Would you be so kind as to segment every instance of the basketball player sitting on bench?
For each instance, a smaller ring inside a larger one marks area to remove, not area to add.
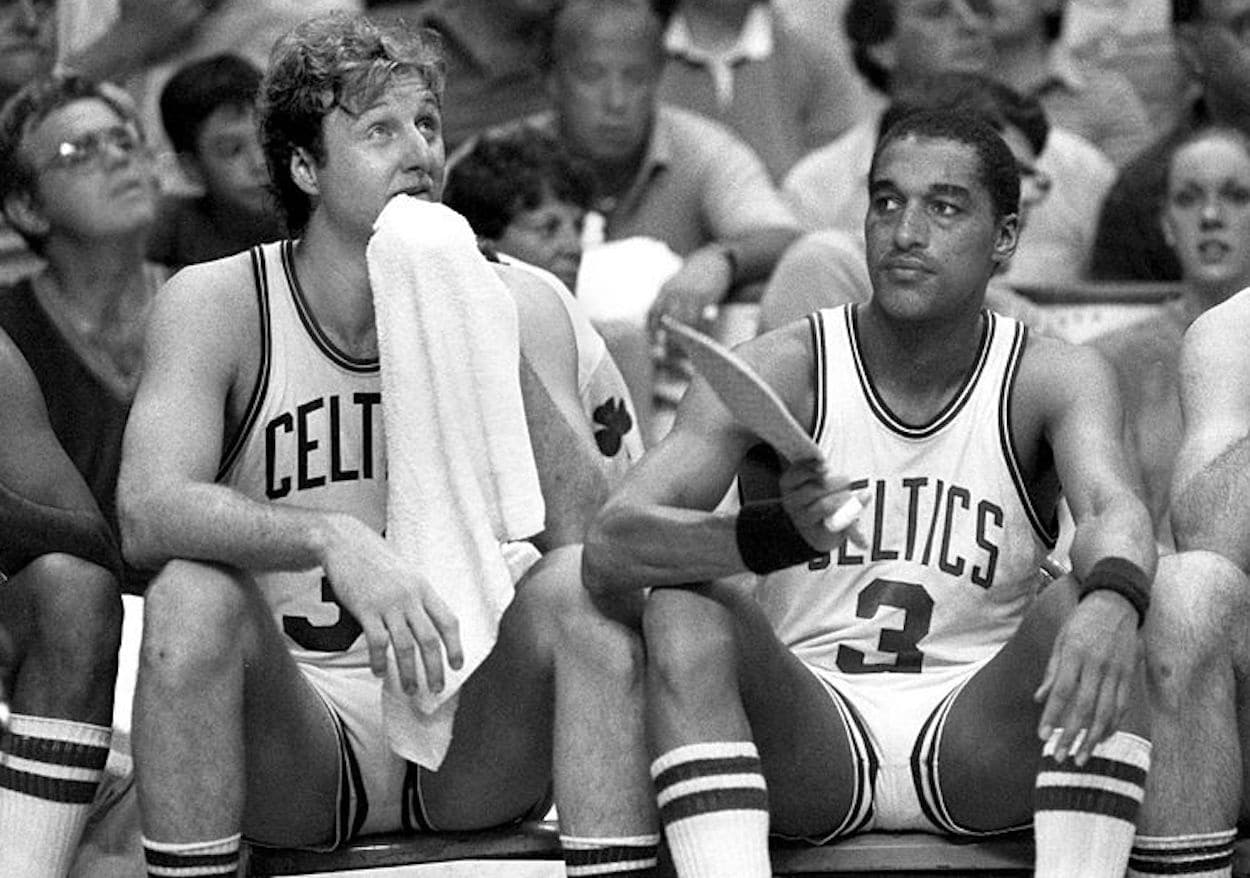
[[[234,875],[242,832],[259,843],[320,849],[341,845],[360,833],[420,829],[469,830],[508,824],[545,809],[552,783],[570,868],[590,861],[598,873],[654,855],[649,784],[641,735],[640,646],[636,632],[603,616],[580,583],[580,537],[620,461],[600,453],[578,397],[575,340],[554,288],[528,271],[505,266],[492,269],[515,297],[520,328],[521,390],[547,517],[535,544],[546,553],[518,582],[490,654],[461,688],[450,747],[436,772],[423,769],[392,752],[382,728],[379,676],[393,660],[406,690],[415,686],[419,661],[432,690],[441,690],[445,667],[461,663],[457,622],[416,564],[383,539],[387,490],[377,338],[366,251],[376,219],[393,197],[438,200],[445,168],[441,129],[442,57],[434,40],[399,23],[383,27],[361,17],[334,16],[307,21],[277,44],[262,89],[259,119],[270,174],[295,239],[183,270],[161,293],[152,318],[142,380],[127,431],[119,493],[125,550],[136,562],[161,568],[148,593],[133,736],[147,860],[163,874],[210,864],[196,875]]]
[[[714,512],[757,438],[739,424],[702,379],[693,384],[669,436],[647,454],[595,518],[584,552],[586,586],[602,594],[651,587],[644,615],[650,736],[660,812],[679,875],[769,875],[767,832],[825,841],[869,829],[916,830],[974,837],[1035,825],[1038,876],[1120,876],[1124,873],[1149,756],[1143,705],[1133,695],[1155,553],[1148,513],[1130,486],[1113,375],[1095,352],[1029,334],[1022,325],[984,308],[985,284],[1016,247],[1020,174],[1012,152],[989,126],[971,114],[921,112],[902,118],[880,140],[871,167],[865,231],[872,300],[819,312],[746,343],[739,349],[811,432],[824,457],[790,461],[779,476],[780,499],[746,503],[739,513]],[[1060,486],[1075,515],[1074,572],[1042,588],[1039,566],[1053,543]],[[856,544],[827,524],[852,494],[867,503]]]

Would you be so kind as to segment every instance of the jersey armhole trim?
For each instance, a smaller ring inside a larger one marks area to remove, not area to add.
[[[817,444],[821,444],[827,427],[827,375],[828,353],[824,312],[818,311],[807,316],[812,339],[813,351],[813,383],[815,398],[810,433]]]
[[[999,410],[999,433],[1003,456],[1020,500],[1035,533],[1048,550],[1053,550],[1058,540],[1057,526],[1047,527],[1035,507],[1027,489],[1013,438],[1011,406],[1020,364],[1027,346],[1028,330],[1023,324],[1017,324],[1008,358],[1008,363],[1004,373]]]
[[[223,480],[236,461],[260,413],[264,396],[269,383],[272,355],[272,345],[268,278],[263,251],[259,245],[250,250],[260,332],[260,363],[244,415],[238,428],[228,444],[217,474],[217,481]]]

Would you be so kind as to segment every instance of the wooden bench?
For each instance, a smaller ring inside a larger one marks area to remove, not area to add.
[[[1027,834],[983,842],[964,843],[918,833],[870,833],[833,845],[817,847],[801,843],[775,842],[771,853],[775,875],[834,876],[892,875],[896,878],[925,878],[967,873],[982,876],[1021,876],[1031,874],[1032,843]],[[448,833],[425,836],[386,835],[363,839],[337,852],[326,854],[257,848],[251,848],[246,874],[257,878],[391,868],[417,864],[446,863],[459,860],[561,860],[556,824],[543,822],[526,824],[519,828],[478,833]]]

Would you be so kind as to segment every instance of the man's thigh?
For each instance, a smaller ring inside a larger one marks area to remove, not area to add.
[[[160,671],[142,667],[135,723],[147,726],[146,739],[163,738],[183,750],[160,764],[184,766],[186,772],[199,777],[238,776],[245,791],[243,833],[258,840],[290,845],[321,844],[330,839],[338,811],[340,752],[337,725],[328,707],[293,659],[256,582],[239,570],[196,562],[174,561],[154,581],[145,600],[144,651],[150,656],[195,654],[202,670],[172,677],[183,690],[173,703],[162,706],[163,689],[143,686],[145,676],[161,677]],[[212,764],[213,759],[238,760],[238,767]],[[203,741],[202,749],[194,745],[195,738]]]
[[[555,708],[553,630],[549,616],[559,612],[575,612],[574,601],[589,602],[589,596],[579,584],[580,551],[564,549],[547,554],[519,581],[514,599],[501,620],[498,639],[490,654],[466,681],[460,692],[451,745],[438,772],[420,771],[420,793],[430,822],[439,829],[481,829],[517,818],[546,797],[550,787]]]
[[[739,682],[742,701],[760,756],[768,788],[772,831],[791,836],[825,836],[839,828],[851,817],[853,822],[866,810],[871,797],[867,744],[855,721],[826,686],[779,638],[751,593],[755,583],[709,585],[706,594],[729,609],[734,618],[739,648]]]
[[[1043,706],[1032,698],[1043,678],[1054,639],[1076,602],[1075,581],[1069,578],[1052,583],[1035,602],[1013,638],[960,691],[949,710],[938,745],[936,779],[951,819],[962,828],[973,831],[988,831],[1018,826],[1031,820],[1032,794],[1043,743],[1036,736]]]

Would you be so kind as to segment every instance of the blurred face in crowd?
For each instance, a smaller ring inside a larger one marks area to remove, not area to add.
[[[1162,220],[1165,237],[1180,262],[1184,279],[1196,285],[1230,293],[1250,284],[1250,159],[1245,141],[1230,133],[1212,132],[1206,136],[1184,145],[1174,154],[1169,168],[1168,187]]]
[[[575,290],[578,270],[582,255],[581,236],[586,212],[576,205],[549,195],[537,207],[518,212],[495,243],[501,251],[554,273],[571,290]]]
[[[1250,0],[1202,0],[1197,21],[1181,26],[1177,32],[1180,49],[1187,64],[1202,85],[1205,95],[1219,113],[1231,113],[1241,116],[1250,115]]]
[[[869,184],[869,205],[865,225],[868,267],[874,292],[873,300],[884,312],[897,319],[926,320],[963,314],[981,307],[987,281],[1000,264],[1009,258],[1015,247],[1017,225],[1014,213],[999,219],[983,176],[980,158],[972,146],[955,140],[907,135],[887,145],[875,165]]]
[[[300,150],[292,162],[292,175],[301,188],[320,202],[317,208],[329,222],[346,234],[365,242],[372,233],[372,224],[390,199],[401,194],[436,202],[441,196],[444,179],[445,161],[440,108],[437,97],[422,77],[413,73],[397,75],[372,103],[355,115],[338,106],[322,121],[325,161],[318,163]]]
[[[237,105],[222,105],[213,111],[201,126],[196,138],[196,151],[190,162],[191,175],[197,177],[213,200],[233,210],[253,214],[265,213],[271,209],[267,171],[252,107]]]
[[[992,50],[990,38],[991,0],[894,0],[895,26],[891,37],[871,49],[878,63],[890,71],[893,92],[946,72],[983,72],[990,62]]]
[[[0,0],[0,100],[14,92],[31,80],[50,71],[55,60],[56,27],[53,0]]]
[[[637,159],[643,153],[655,111],[656,95],[662,65],[657,21],[643,8],[606,7],[601,13],[586,16],[564,28],[563,38],[557,40],[557,58],[549,80],[549,90],[559,117],[561,130],[571,151],[595,162],[622,163]]]
[[[159,188],[149,152],[133,122],[120,116],[109,104],[94,97],[72,102],[55,110],[28,132],[21,145],[22,158],[35,172],[34,188],[21,215],[37,235],[47,237],[50,233],[76,239],[102,239],[146,231],[155,217]]]
[[[996,42],[1012,42],[1032,37],[1044,30],[1044,21],[1047,14],[1059,11],[1061,0],[990,0],[991,13],[989,23],[992,40]]]

